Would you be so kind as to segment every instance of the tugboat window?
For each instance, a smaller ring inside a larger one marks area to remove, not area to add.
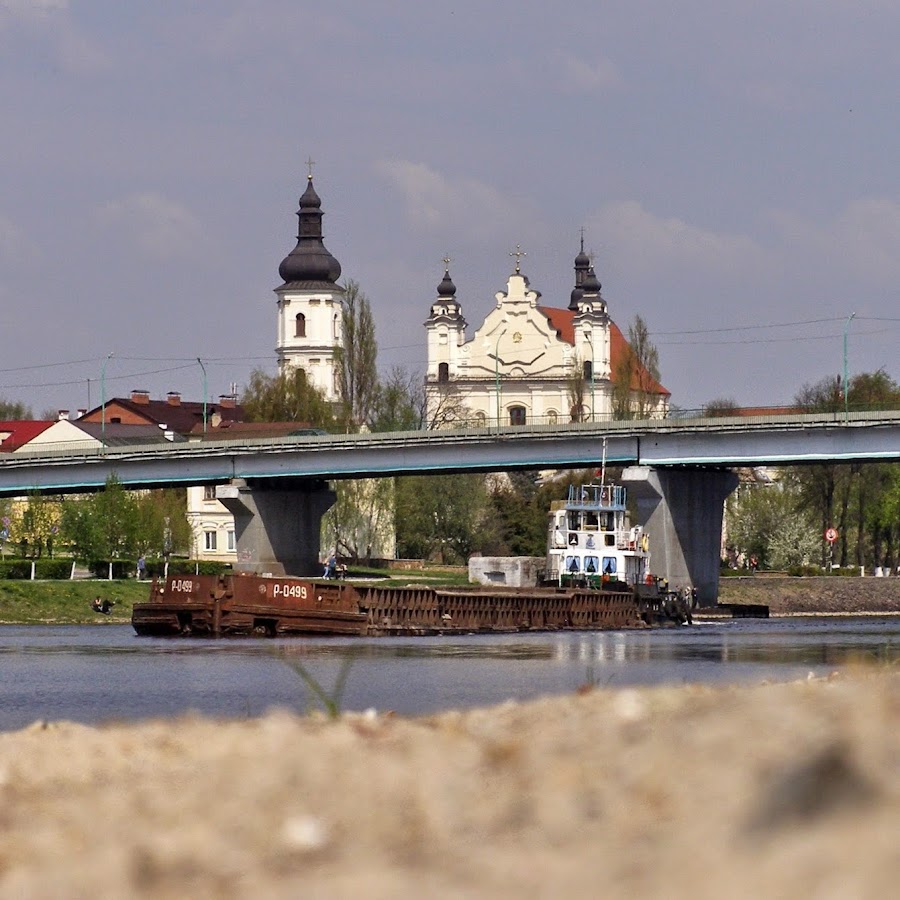
[[[598,558],[595,556],[588,556],[585,560],[585,574],[596,574],[598,570]]]
[[[603,574],[615,574],[617,570],[616,565],[616,557],[603,557]]]
[[[568,573],[572,574],[576,574],[580,571],[579,562],[579,558],[576,556],[568,556],[566,562],[566,569]]]

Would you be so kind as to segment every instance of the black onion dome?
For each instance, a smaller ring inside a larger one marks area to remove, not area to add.
[[[301,282],[334,285],[341,274],[341,267],[338,261],[326,248],[323,243],[321,201],[313,186],[312,177],[309,176],[306,189],[300,200],[300,206],[298,212],[299,226],[296,246],[280,265],[279,274],[286,284]]]
[[[591,266],[582,284],[582,288],[585,293],[599,293],[601,289],[601,285],[592,266]]]
[[[439,284],[437,290],[438,296],[442,298],[455,298],[456,288],[449,274],[449,270],[447,268],[442,280]]]
[[[575,259],[575,269],[587,269],[590,265],[590,257],[585,253],[582,242],[581,248]]]
[[[583,298],[584,293],[583,289],[579,287],[575,287],[572,291],[570,297],[570,302],[567,309],[574,311],[578,311],[579,307],[579,304]]]

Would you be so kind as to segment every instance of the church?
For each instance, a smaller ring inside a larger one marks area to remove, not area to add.
[[[665,417],[670,394],[632,352],[621,330],[611,318],[582,236],[581,248],[574,261],[575,283],[567,307],[546,306],[521,269],[523,253],[517,246],[515,270],[509,277],[506,290],[495,293],[495,305],[469,341],[465,340],[467,325],[445,257],[445,271],[425,326],[427,337],[426,391],[430,425],[511,425],[564,423],[574,421],[608,421],[615,417]]]

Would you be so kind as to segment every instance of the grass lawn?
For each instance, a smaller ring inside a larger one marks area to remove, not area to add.
[[[2,580],[0,584],[0,624],[130,624],[133,603],[149,598],[150,581],[138,582],[134,580],[112,581],[98,580],[50,581]],[[96,614],[91,608],[91,602],[97,595],[115,602],[109,615]]]

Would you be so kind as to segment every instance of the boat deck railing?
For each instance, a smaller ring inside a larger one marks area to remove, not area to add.
[[[625,510],[626,490],[624,486],[616,485],[587,484],[585,485],[570,485],[566,504],[567,508],[610,511]]]

